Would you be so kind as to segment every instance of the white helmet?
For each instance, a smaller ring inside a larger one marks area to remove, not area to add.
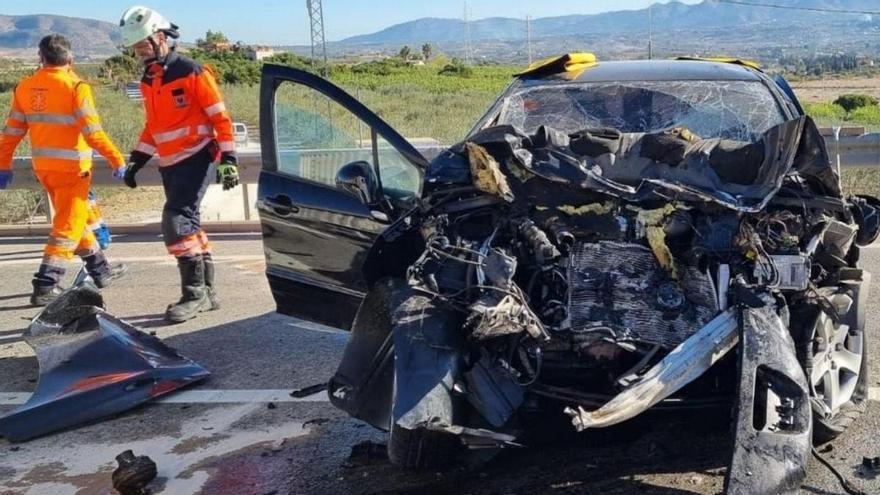
[[[123,14],[119,24],[121,31],[123,46],[128,48],[141,41],[159,32],[167,32],[172,38],[177,38],[177,27],[165,18],[159,13],[152,9],[142,6],[134,6],[127,9]]]

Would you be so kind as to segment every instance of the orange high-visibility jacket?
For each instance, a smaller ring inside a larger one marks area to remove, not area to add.
[[[160,166],[173,165],[195,154],[216,138],[221,152],[234,152],[233,125],[212,72],[193,60],[172,52],[163,65],[156,63],[148,67],[140,84],[146,116],[145,126],[135,150],[150,155],[158,153]]]
[[[105,157],[113,169],[124,165],[125,159],[103,130],[95,106],[90,86],[79,78],[69,66],[41,68],[33,75],[22,80],[14,90],[11,109],[0,137],[0,170],[10,170],[14,150],[26,134],[30,133],[33,168],[37,171],[66,171],[82,173],[92,169],[92,147]]]

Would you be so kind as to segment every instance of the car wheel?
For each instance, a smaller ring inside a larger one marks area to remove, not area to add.
[[[867,335],[863,328],[857,328],[854,318],[847,317],[854,308],[852,299],[844,293],[837,293],[831,296],[833,306],[846,309],[840,319],[836,321],[824,311],[820,311],[813,328],[812,353],[810,372],[811,398],[813,413],[813,443],[820,444],[830,442],[846,431],[859,416],[867,410],[868,372]]]
[[[391,463],[406,468],[421,470],[446,467],[456,462],[462,449],[458,437],[447,433],[420,428],[416,429],[408,429],[398,425],[392,420],[388,433],[388,456]],[[393,408],[394,401],[392,393],[392,399],[388,408]],[[396,379],[394,390],[396,394]]]
[[[446,433],[422,429],[409,430],[396,424],[392,424],[388,436],[388,452],[390,463],[412,469],[425,470],[450,466],[457,461],[460,448],[460,443],[457,437]]]

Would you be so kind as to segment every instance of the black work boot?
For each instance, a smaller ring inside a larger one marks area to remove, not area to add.
[[[178,267],[180,272],[182,297],[177,303],[169,305],[165,314],[166,320],[172,323],[180,323],[193,318],[200,312],[208,309],[210,305],[205,284],[205,277],[204,264],[201,256],[178,258]]]
[[[122,263],[110,264],[102,252],[97,253],[89,256],[83,256],[82,258],[85,263],[86,269],[98,288],[106,288],[110,286],[112,281],[121,278],[127,271],[127,266]]]
[[[59,296],[63,291],[58,285],[64,275],[65,271],[63,267],[48,265],[44,263],[39,268],[32,281],[33,291],[30,300],[31,305],[41,307],[46,306]]]
[[[205,277],[205,284],[210,304],[210,310],[216,310],[220,309],[220,303],[214,282],[215,268],[211,253],[204,253],[203,256],[204,271]]]

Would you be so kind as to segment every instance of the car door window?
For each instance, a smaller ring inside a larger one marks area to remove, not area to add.
[[[320,92],[296,83],[284,82],[275,92],[275,122],[277,166],[279,172],[333,187],[337,171],[344,165],[357,161],[367,162],[378,171],[385,194],[397,199],[418,195],[421,187],[421,176],[417,168],[352,113]]]

